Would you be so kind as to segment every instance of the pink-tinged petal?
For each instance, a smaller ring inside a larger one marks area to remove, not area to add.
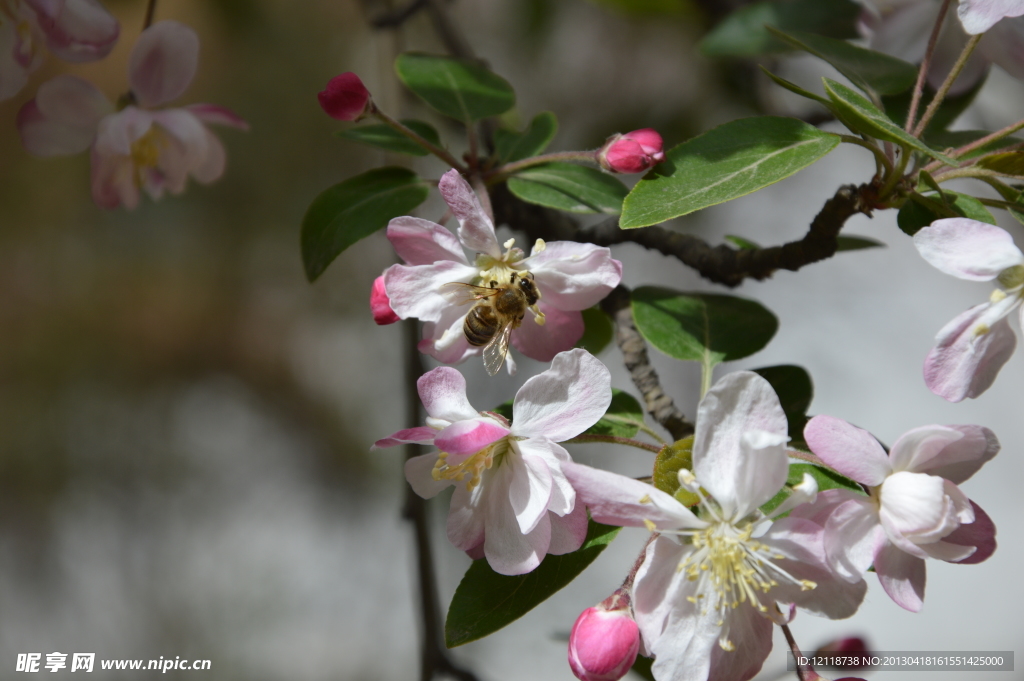
[[[195,31],[186,25],[176,21],[166,20],[155,23],[142,33],[132,50],[129,61],[129,81],[134,95],[141,106],[154,107],[165,104],[179,97],[187,88],[193,79],[198,65],[199,39]]]
[[[208,184],[214,182],[222,176],[226,167],[226,153],[222,143],[210,130],[204,127],[205,143],[206,152],[205,157],[190,169],[190,173],[195,180],[203,184]]]
[[[651,646],[662,636],[670,614],[678,605],[685,609],[691,609],[683,594],[692,584],[684,579],[679,579],[678,566],[688,550],[672,538],[662,535],[647,545],[644,559],[636,575],[633,592],[633,607],[636,620],[641,630],[643,655],[651,656]]]
[[[249,130],[249,124],[243,119],[231,110],[225,107],[211,104],[194,104],[182,107],[191,113],[204,123],[224,125],[243,130]]]
[[[371,450],[396,446],[409,443],[424,444],[432,444],[438,431],[430,427],[422,426],[409,429],[400,430],[389,436],[375,442]]]
[[[996,547],[996,529],[993,521],[973,500],[971,503],[975,519],[971,524],[961,524],[959,528],[944,538],[944,543],[976,547],[976,551],[967,557],[956,562],[960,564],[973,564],[982,562],[992,555]]]
[[[431,264],[411,266],[403,265],[394,265],[385,272],[385,288],[394,311],[402,318],[414,317],[424,321],[437,322],[442,318],[443,313],[452,308],[457,308],[444,293],[446,284],[454,282],[468,282],[476,273],[476,268],[451,260],[442,260]],[[466,314],[471,307],[462,306],[460,315]]]
[[[651,128],[647,128],[631,131],[625,135],[631,139],[639,143],[645,152],[658,162],[664,160],[663,144],[663,140],[660,134],[655,130]]]
[[[812,452],[841,474],[863,484],[874,486],[880,485],[891,470],[889,459],[881,445],[871,434],[840,419],[829,416],[816,416],[807,423],[804,430],[805,440]]]
[[[788,472],[788,459],[782,443],[788,440],[787,421],[774,389],[764,378],[752,372],[742,371],[728,374],[716,383],[702,400],[698,409],[693,450],[694,472],[701,485],[721,504],[723,513],[728,517],[745,514],[771,498],[785,483]],[[753,441],[748,433],[760,433]]]
[[[511,470],[508,499],[515,514],[521,532],[525,534],[533,531],[542,518],[548,516],[548,506],[553,486],[550,472],[545,462],[539,457],[512,457],[508,464]]]
[[[463,420],[477,419],[480,415],[470,404],[466,395],[466,381],[459,371],[449,367],[438,367],[421,376],[417,382],[418,394],[429,417],[452,423]]]
[[[358,76],[351,72],[345,72],[334,77],[329,81],[325,89],[318,94],[318,100],[322,109],[331,117],[343,121],[357,121],[367,114],[370,104],[371,97],[369,92]]]
[[[478,417],[470,420],[460,420],[445,428],[434,438],[434,444],[439,450],[458,456],[474,454],[508,435],[508,429],[488,417]]]
[[[910,431],[899,438],[892,448],[891,457],[894,470],[903,470],[939,476],[958,484],[969,478],[986,462],[992,459],[1001,447],[993,431],[980,426],[965,425],[961,426],[924,426]]]
[[[559,516],[564,515],[574,510],[576,494],[574,489],[560,468],[563,463],[571,460],[567,452],[559,445],[543,437],[534,437],[512,443],[524,460],[537,459],[545,463],[551,478],[552,485],[550,497],[547,508]]]
[[[640,645],[640,637],[638,627],[631,614],[628,606],[609,610],[602,604],[597,607],[588,608],[578,617],[571,630],[568,649],[568,661],[573,672],[581,681],[617,681],[627,673],[635,661]]]
[[[569,350],[580,340],[586,328],[581,313],[576,311],[567,312],[553,308],[542,301],[537,305],[544,316],[545,321],[543,325],[537,324],[532,313],[528,312],[521,325],[512,331],[510,343],[524,355],[542,362],[550,362],[558,353]]]
[[[114,154],[129,157],[132,153],[132,145],[149,132],[153,125],[154,118],[151,112],[133,106],[129,106],[121,111],[105,117],[100,120],[94,148],[105,154]]]
[[[1007,17],[1017,17],[1024,14],[1024,2],[1020,0],[960,0],[957,12],[964,29],[969,34],[974,35],[986,32],[998,22]]]
[[[208,147],[209,131],[197,118],[186,110],[180,109],[169,109],[153,112],[154,121],[164,130],[180,143],[185,155],[184,162],[186,169],[190,170],[202,164],[208,153]]]
[[[484,549],[484,542],[481,533],[481,539],[480,543],[469,549],[465,550],[466,555],[472,560],[477,560],[485,558]]]
[[[398,255],[408,265],[428,265],[440,261],[455,261],[465,265],[469,265],[458,238],[447,229],[430,221],[409,216],[403,216],[391,220],[387,228],[386,235]]]
[[[96,136],[100,120],[113,111],[113,107],[103,94],[89,82],[75,76],[61,75],[41,85],[35,99],[27,103],[19,113],[17,122],[24,146],[29,153],[39,156],[53,156],[79,153],[89,148]]]
[[[896,604],[911,612],[919,612],[923,605],[926,579],[925,560],[905,553],[892,544],[886,544],[879,551],[875,558],[874,567],[884,590]]]
[[[1024,79],[1024,17],[1002,21],[988,31],[979,44],[977,49],[985,58],[999,66],[1014,78]]]
[[[824,548],[831,567],[841,578],[852,583],[862,581],[864,574],[871,565],[879,545],[884,542],[886,536],[873,502],[866,497],[850,495],[826,496],[826,503],[831,499],[846,499],[835,506],[834,510],[825,523]]]
[[[677,607],[669,614],[663,634],[652,642],[645,641],[656,658],[651,670],[656,679],[665,679],[673,681],[704,681],[710,678],[716,648],[720,649],[718,642],[724,624],[716,610],[709,608],[701,611],[694,607],[681,608]],[[744,642],[737,642],[737,650],[742,649]],[[676,599],[686,592],[682,586]],[[762,620],[771,627],[770,620],[757,616]]]
[[[476,195],[470,186],[454,168],[443,175],[439,183],[439,190],[460,224],[458,232],[459,239],[465,247],[475,252],[487,254],[494,258],[501,258],[501,250],[496,237],[493,223],[484,212]]]
[[[979,281],[989,281],[998,276],[1004,269],[1024,263],[1024,254],[1016,247],[1010,234],[999,227],[966,218],[949,218],[935,221],[930,226],[920,229],[913,237],[915,247],[926,261],[944,273],[966,280]]]
[[[746,681],[754,677],[761,669],[772,648],[773,625],[771,620],[744,604],[728,611],[725,622],[729,632],[729,639],[737,647],[732,652],[725,651],[718,644],[712,647],[708,681]]]
[[[447,520],[447,536],[452,545],[461,550],[476,553],[478,557],[483,557],[485,538],[485,521],[487,497],[495,494],[496,490],[490,488],[492,477],[485,474],[484,482],[470,490],[465,483],[456,483]],[[503,495],[497,490],[499,497]]]
[[[586,504],[594,521],[606,524],[629,527],[646,527],[645,521],[653,522],[658,529],[701,529],[707,527],[707,523],[699,519],[688,509],[671,496],[645,483],[613,473],[570,462],[562,464],[562,470],[577,492],[576,504]]]
[[[899,539],[905,539],[913,543],[919,551],[925,551],[920,545],[938,541],[956,529],[962,521],[973,521],[969,501],[955,485],[936,476],[902,471],[889,476],[881,487],[879,518],[885,528],[890,539],[904,550],[919,556],[918,551],[908,550]]]
[[[491,568],[500,574],[513,575],[528,573],[538,566],[550,544],[551,528],[547,513],[543,514],[535,528],[527,534],[523,534],[507,495],[498,492],[510,487],[512,472],[510,466],[500,466],[486,482],[491,489],[485,496],[486,511],[485,522],[485,555]]]
[[[544,249],[518,264],[517,269],[529,270],[534,275],[537,288],[541,293],[543,302],[561,310],[583,310],[597,304],[622,280],[622,263],[612,258],[610,249],[589,244],[559,241],[546,244]]]
[[[975,547],[971,546],[964,546],[950,543],[941,541],[925,544],[920,544],[919,547],[931,558],[948,562],[958,562],[968,558],[975,552]]]
[[[449,307],[442,315],[440,320],[436,323],[428,322],[423,325],[423,334],[424,338],[418,345],[419,351],[430,355],[440,362],[448,364],[458,364],[472,356],[480,354],[480,348],[470,345],[464,333],[464,325],[466,314],[465,308]],[[512,364],[512,359],[510,355],[506,360],[506,364]]]
[[[104,152],[94,147],[91,152],[91,187],[93,200],[100,207],[106,209],[114,209],[121,205],[133,210],[139,203],[140,194],[134,178],[134,168],[130,157]]]
[[[46,36],[47,46],[56,57],[71,62],[83,62],[96,60],[107,56],[116,44],[119,34],[119,23],[97,0],[67,0],[57,3],[40,0],[25,0],[36,12],[39,25]]]
[[[1016,338],[1007,320],[1003,318],[991,325],[987,333],[977,335],[978,320],[985,316],[991,306],[988,302],[971,308],[956,317],[938,332],[936,345],[927,355],[924,365],[924,379],[929,390],[951,402],[959,402],[966,398],[976,398],[991,386],[1003,365],[1008,361],[1016,346]]]
[[[584,504],[578,504],[572,511],[563,516],[559,516],[552,512],[548,513],[551,529],[551,538],[548,553],[555,555],[561,555],[578,550],[582,545],[586,537],[588,529],[588,522],[586,510]]]
[[[438,457],[436,452],[410,458],[406,462],[404,468],[406,478],[415,493],[423,498],[431,498],[455,483],[449,479],[435,480],[431,474],[436,464]],[[460,486],[465,489],[465,484]]]
[[[603,416],[611,402],[610,373],[604,365],[586,350],[575,349],[558,354],[554,359],[549,369],[529,379],[516,394],[513,405],[513,435],[527,437],[544,437],[557,442],[567,440],[585,431]]]
[[[384,276],[382,275],[374,280],[371,291],[370,298],[370,308],[375,322],[379,325],[386,325],[394,323],[401,319],[392,309],[385,289]]]

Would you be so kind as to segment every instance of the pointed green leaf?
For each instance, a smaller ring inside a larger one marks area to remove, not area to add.
[[[791,46],[815,55],[830,64],[862,90],[881,94],[895,94],[905,91],[915,83],[918,69],[912,64],[879,52],[875,52],[852,44],[846,41],[808,33],[794,31],[787,33],[766,26],[771,33]]]
[[[430,153],[416,142],[385,124],[376,124],[357,127],[335,133],[338,137],[384,149],[389,151],[419,156],[424,156]],[[401,121],[404,125],[434,145],[440,146],[440,139],[436,130],[430,124],[418,120],[409,119]]]
[[[777,495],[760,507],[763,512],[770,513],[776,509],[789,495],[789,487],[800,484],[805,473],[810,474],[817,484],[820,492],[830,489],[846,489],[862,495],[866,494],[860,485],[830,469],[806,463],[790,463],[786,486]]]
[[[509,179],[507,184],[510,191],[519,198],[527,202],[574,213],[602,213],[616,216],[621,212],[623,200],[628,190],[618,179],[595,168],[559,162],[540,165],[525,169]]]
[[[841,235],[837,237],[837,252],[859,250],[878,247],[885,247],[884,243],[871,238],[848,235]]]
[[[901,207],[897,215],[897,223],[901,230],[911,236],[924,227],[929,225],[936,220],[955,217],[965,217],[990,224],[996,224],[995,218],[987,208],[974,197],[943,189],[941,196],[937,193],[911,194],[908,201]]]
[[[614,330],[611,318],[598,307],[584,309],[582,313],[585,326],[584,334],[574,347],[582,347],[595,356],[604,349],[612,339]]]
[[[605,415],[595,424],[586,430],[582,435],[610,435],[619,437],[632,438],[636,436],[640,426],[644,424],[644,411],[638,400],[627,392],[612,388],[612,400]]]
[[[950,150],[962,147],[988,136],[991,132],[979,130],[963,130],[961,131],[941,131],[926,135],[926,141],[935,149]],[[959,157],[959,160],[966,160],[978,157],[1012,145],[1021,144],[1024,140],[1014,137],[1007,137],[990,142]]]
[[[554,114],[550,112],[541,112],[535,116],[527,128],[522,133],[500,128],[495,133],[495,140],[497,156],[502,163],[508,163],[536,156],[543,152],[551,142],[557,132],[557,120]]]
[[[683,293],[659,287],[639,287],[632,292],[632,308],[637,328],[647,341],[660,351],[676,359],[702,362],[712,366],[721,362],[739,359],[755,353],[767,345],[778,328],[778,319],[757,301],[733,296],[701,293]]]
[[[995,183],[992,185],[999,193],[1003,200],[1013,203],[1017,203],[1021,206],[1020,210],[1011,209],[1007,209],[1010,214],[1019,222],[1024,224],[1024,194],[1014,188],[1002,183]]]
[[[763,72],[776,83],[782,87],[798,95],[817,102],[821,104],[830,110],[834,110],[835,108],[831,100],[811,92],[790,81],[783,78],[771,72],[762,65],[760,67]]]
[[[891,120],[886,115],[867,99],[855,91],[831,79],[823,78],[826,92],[841,113],[845,123],[853,123],[856,127],[853,132],[863,133],[876,138],[889,141],[918,150],[948,165],[957,166],[957,161],[929,147],[920,140],[912,136]]]
[[[759,244],[741,237],[733,235],[727,235],[723,238],[741,250],[757,250],[761,248]]]
[[[717,57],[747,57],[773,52],[787,51],[788,46],[770,34],[765,27],[771,26],[788,32],[797,31],[806,31],[835,38],[854,38],[858,36],[855,25],[862,8],[857,4],[846,0],[775,0],[751,4],[732,13],[705,36],[699,47],[705,55]]]
[[[649,226],[746,195],[786,178],[822,158],[840,143],[839,137],[792,118],[766,116],[739,119],[717,127],[670,150],[665,161],[654,167],[631,191],[624,202],[620,228],[627,229]]]
[[[1015,151],[989,155],[979,159],[976,166],[990,170],[1005,176],[1019,178],[1024,177],[1024,152]]]
[[[445,642],[449,649],[484,637],[502,628],[522,616],[568,584],[592,562],[614,538],[621,528],[599,524],[591,520],[583,546],[577,551],[563,555],[547,555],[536,569],[528,574],[513,576],[500,575],[492,570],[485,559],[475,560],[465,574],[455,593],[449,609],[445,625]]]
[[[392,218],[408,214],[428,197],[429,186],[411,171],[397,167],[386,167],[369,171],[351,178],[329,188],[316,197],[306,212],[301,229],[301,251],[307,278],[313,282],[341,252],[361,239],[386,226]]]
[[[507,81],[476,62],[449,57],[410,52],[399,55],[395,63],[396,72],[400,80],[413,92],[432,108],[445,115],[467,123],[491,116],[499,115],[512,108],[515,102],[515,93]]]

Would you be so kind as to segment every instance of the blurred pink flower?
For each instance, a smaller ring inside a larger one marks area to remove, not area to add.
[[[1004,18],[1018,17],[1024,14],[1024,1],[1020,0],[960,0],[958,8],[958,15],[966,32],[973,35],[986,32]]]
[[[618,173],[635,173],[642,172],[665,159],[661,135],[651,128],[632,131],[631,133],[613,135],[605,144],[599,154],[599,164],[607,170]]]
[[[156,200],[167,190],[174,195],[183,191],[189,175],[201,183],[209,183],[223,175],[226,158],[223,146],[205,124],[214,123],[247,129],[247,123],[228,109],[206,103],[179,108],[153,109],[179,97],[193,80],[198,62],[199,40],[193,29],[174,21],[162,21],[145,30],[132,50],[128,68],[132,103],[119,110],[92,84],[76,76],[61,75],[41,85],[36,97],[20,110],[17,123],[25,149],[37,156],[72,155],[90,149],[92,162],[92,193],[94,201],[102,208],[137,207],[142,189]]]
[[[325,89],[317,94],[320,105],[327,114],[333,118],[343,121],[357,121],[365,114],[370,103],[370,94],[358,76],[350,71],[331,78]]]
[[[387,325],[400,321],[400,317],[395,313],[391,307],[385,288],[383,274],[375,279],[372,288],[370,298],[370,307],[375,322],[379,325]]]
[[[85,62],[103,58],[111,51],[119,36],[119,23],[97,0],[0,0],[0,102],[13,97],[24,87],[30,73],[37,69],[45,59],[44,46],[58,58],[71,62]]]

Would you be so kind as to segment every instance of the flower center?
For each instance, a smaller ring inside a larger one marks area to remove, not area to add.
[[[154,124],[146,133],[132,143],[131,148],[131,158],[138,176],[145,169],[157,167],[161,150],[168,145],[168,137]]]
[[[439,452],[438,459],[430,474],[435,481],[450,480],[461,482],[468,477],[467,490],[471,491],[481,483],[483,471],[491,469],[496,461],[499,467],[504,456],[509,450],[508,438],[505,437],[466,458],[458,464],[450,465],[447,461],[450,455],[446,452]]]

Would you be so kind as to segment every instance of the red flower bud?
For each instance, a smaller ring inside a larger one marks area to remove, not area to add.
[[[655,130],[649,128],[633,131],[624,135],[620,134],[613,135],[606,143],[599,154],[600,165],[607,170],[619,173],[633,173],[642,172],[665,159],[662,137]]]
[[[330,116],[338,120],[347,121],[355,121],[364,116],[370,106],[370,94],[358,76],[351,72],[346,72],[332,78],[328,83],[325,90],[318,94],[319,103],[325,112]]]
[[[834,640],[820,647],[815,653],[816,657],[840,655],[849,662],[839,667],[845,669],[864,669],[870,667],[870,661],[871,653],[865,640],[860,637],[848,637]],[[862,664],[857,658],[863,659]]]
[[[597,606],[586,609],[575,622],[570,635],[568,658],[573,673],[583,681],[615,681],[624,676],[634,663],[638,653],[640,642],[639,629],[630,612],[629,597],[624,593],[617,593]]]
[[[370,297],[370,306],[375,322],[379,325],[384,325],[391,324],[400,320],[400,318],[392,309],[384,285],[384,278],[383,275],[374,280]]]

